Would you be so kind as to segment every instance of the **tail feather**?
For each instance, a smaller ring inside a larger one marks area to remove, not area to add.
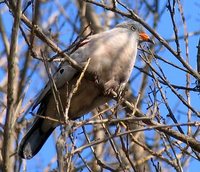
[[[31,128],[22,140],[20,144],[18,152],[19,156],[25,159],[30,159],[36,154],[37,154],[44,144],[48,138],[55,128],[56,127],[50,126],[49,127],[49,128],[44,131],[42,131],[42,127],[44,124],[44,119],[40,118],[37,118],[35,122]]]
[[[43,118],[37,117],[36,118],[33,124],[30,129],[24,137],[21,142],[19,146],[18,153],[20,157],[26,159],[30,159],[35,155],[37,154],[44,144],[50,135],[56,127],[53,123]],[[46,112],[47,106],[49,99],[47,96],[41,103],[38,109],[37,114],[39,114],[41,116],[45,116]]]

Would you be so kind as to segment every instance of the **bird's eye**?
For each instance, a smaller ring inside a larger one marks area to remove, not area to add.
[[[135,26],[131,26],[131,30],[134,31],[136,30]]]

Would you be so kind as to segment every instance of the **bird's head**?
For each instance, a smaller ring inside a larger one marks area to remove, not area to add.
[[[145,32],[143,26],[139,23],[135,21],[127,21],[123,22],[115,26],[118,27],[125,28],[132,32],[136,32],[137,33],[139,42],[149,42],[153,44],[154,44],[154,41],[151,39],[150,38]]]

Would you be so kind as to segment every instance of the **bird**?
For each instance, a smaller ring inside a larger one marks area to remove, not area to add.
[[[100,89],[95,82],[83,77],[76,93],[72,96],[67,117],[71,120],[75,120],[88,113],[99,106],[104,104],[112,99],[106,92],[113,90],[117,91],[120,88],[124,88],[128,81],[136,60],[138,44],[141,42],[147,42],[154,43],[145,32],[143,26],[138,22],[130,20],[118,24],[111,29],[88,37],[70,56],[74,60],[83,68],[87,61],[90,57],[90,61],[86,71],[95,75],[97,78],[98,83],[103,83],[104,92]],[[56,121],[45,119],[46,118],[63,119],[63,116],[60,116],[52,90],[50,80],[39,94],[33,105],[32,110],[33,112],[38,107],[36,114],[37,114],[32,126],[20,142],[18,150],[18,155],[24,159],[30,159],[38,153],[48,138],[54,130],[60,123]],[[52,76],[59,93],[62,106],[65,110],[69,94],[72,90],[81,72],[71,66],[68,62],[64,61],[58,68],[57,72]],[[41,118],[41,116],[45,117]]]

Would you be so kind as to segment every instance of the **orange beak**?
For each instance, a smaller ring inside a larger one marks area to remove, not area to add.
[[[144,32],[140,32],[142,33],[139,33],[140,40],[142,41],[149,42],[153,44],[155,44],[153,40],[151,40],[149,36]]]

